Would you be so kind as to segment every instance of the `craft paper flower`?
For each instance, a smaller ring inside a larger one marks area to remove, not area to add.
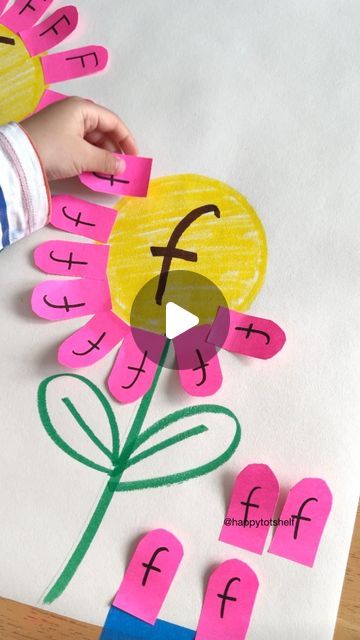
[[[117,204],[118,211],[68,196],[56,196],[53,200],[51,223],[58,228],[96,240],[96,244],[55,240],[40,245],[35,252],[35,264],[48,275],[67,276],[66,280],[48,280],[36,286],[32,298],[32,307],[36,314],[48,320],[60,320],[92,315],[91,319],[60,345],[58,357],[60,364],[70,368],[80,368],[92,365],[122,343],[108,379],[109,391],[119,401],[124,403],[136,401],[149,390],[165,347],[166,338],[159,325],[164,313],[155,290],[151,309],[146,309],[146,322],[130,327],[132,303],[137,293],[150,277],[157,283],[164,257],[169,255],[169,239],[182,221],[190,215],[192,220],[175,248],[162,290],[167,287],[171,290],[171,279],[177,269],[191,269],[211,279],[221,290],[233,311],[221,308],[216,312],[204,302],[199,325],[179,336],[173,340],[181,385],[192,396],[206,396],[215,393],[221,385],[222,377],[217,348],[221,347],[241,354],[265,359],[273,356],[284,344],[285,334],[274,322],[241,313],[256,294],[262,283],[266,261],[265,237],[259,219],[243,197],[225,184],[200,176],[174,176],[151,181],[148,198],[124,198]]]
[[[186,406],[147,425],[147,413],[153,399],[170,344],[161,329],[165,291],[172,291],[178,270],[182,269],[205,276],[221,290],[233,311],[207,303],[206,294],[199,311],[201,324],[177,337],[174,342],[181,384],[192,395],[209,395],[219,388],[222,379],[219,361],[215,348],[220,344],[225,348],[246,355],[263,358],[272,357],[286,340],[283,331],[272,322],[241,313],[260,289],[265,272],[266,258],[265,236],[258,217],[243,197],[225,184],[202,176],[184,175],[153,180],[146,198],[123,197],[114,210],[68,196],[58,196],[53,199],[51,223],[59,229],[82,235],[96,243],[73,242],[56,240],[44,243],[35,250],[35,264],[46,273],[67,278],[43,281],[33,291],[32,308],[41,317],[52,320],[92,315],[89,321],[64,341],[59,350],[59,363],[71,368],[90,366],[121,344],[108,380],[109,390],[118,401],[129,402],[142,397],[124,442],[120,442],[119,420],[102,391],[80,374],[62,373],[46,378],[38,388],[39,416],[48,435],[61,450],[76,461],[108,477],[103,493],[80,539],[43,600],[48,604],[62,594],[82,562],[114,496],[119,493],[173,485],[209,473],[225,463],[234,453],[240,441],[241,432],[239,420],[229,408],[214,404]],[[94,445],[96,453],[90,456],[88,447],[73,446],[67,436],[76,429]],[[148,286],[150,297],[141,298],[146,312],[134,311],[136,294]],[[95,407],[99,402],[105,412],[101,420],[94,418]],[[163,263],[171,252],[171,261],[164,272]],[[200,293],[190,288],[189,302]],[[183,370],[184,358],[194,364]],[[179,235],[179,224],[184,233]]]
[[[7,9],[8,0],[0,0],[0,68],[1,72],[0,95],[0,124],[11,120],[18,121],[50,104],[66,97],[65,95],[49,89],[49,85],[66,80],[95,73],[104,69],[108,60],[107,50],[101,46],[88,46],[55,54],[47,55],[46,52],[59,44],[73,32],[78,22],[78,11],[73,5],[57,9],[51,16],[38,23],[51,4],[53,0],[17,0]]]

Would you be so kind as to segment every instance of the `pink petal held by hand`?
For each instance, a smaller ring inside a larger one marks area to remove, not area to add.
[[[108,379],[108,388],[115,399],[123,403],[128,403],[133,402],[144,396],[146,392],[150,389],[152,383],[165,346],[166,337],[154,333],[133,328],[126,336],[123,343],[120,348],[115,362]],[[147,345],[145,349],[140,349],[139,344]]]
[[[305,478],[291,488],[280,516],[281,520],[292,522],[292,526],[277,526],[272,541],[268,550],[271,553],[310,567],[313,566],[322,535],[332,504],[332,494],[326,482],[319,478]]]
[[[90,75],[101,71],[106,67],[108,60],[108,52],[103,46],[94,45],[49,55],[41,58],[41,61],[44,74],[45,83],[50,84]]]
[[[169,531],[162,529],[156,529],[143,537],[137,546],[128,566],[121,584],[113,602],[114,606],[150,624],[154,625],[183,556],[183,549],[179,540]]]
[[[264,464],[250,464],[243,469],[236,478],[229,505],[219,539],[228,544],[257,553],[262,555],[270,525],[270,520],[273,516],[279,494],[279,484],[270,467]],[[268,524],[263,523],[268,520]]]
[[[218,312],[213,324],[208,338],[208,342],[235,353],[258,358],[265,359],[271,358],[282,349],[286,340],[285,334],[281,328],[271,320],[264,319],[219,307]],[[228,332],[224,342],[224,327],[228,324]]]
[[[246,563],[236,559],[226,561],[216,568],[211,575],[208,584],[199,622],[194,640],[244,640],[248,629],[259,584],[256,574]]]
[[[51,89],[46,89],[44,92],[42,97],[36,109],[35,108],[35,113],[39,112],[40,111],[50,105],[60,101],[67,98],[68,96],[64,94],[50,90]]]
[[[96,314],[92,319],[63,342],[58,351],[58,362],[64,366],[71,368],[78,368],[90,366],[104,357],[116,346],[117,346],[130,330],[127,324],[111,311],[105,311]]]
[[[210,325],[198,325],[176,337],[173,341],[179,373],[180,382],[185,391],[193,396],[198,396],[202,397],[212,395],[221,387],[222,381],[222,375],[219,361],[215,347],[205,341],[210,331]]]
[[[92,280],[79,279],[65,281],[55,280],[51,280],[43,282],[36,286],[33,292],[31,302],[32,308],[35,314],[42,318],[55,321],[55,320],[70,319],[76,317],[80,317],[111,309],[111,298],[107,281],[100,281]]]
[[[50,6],[53,0],[16,0],[12,6],[2,15],[1,23],[16,33],[29,28],[36,23]]]
[[[106,270],[108,261],[110,246],[106,245],[87,244],[82,242],[72,242],[60,240],[46,242],[38,246],[34,252],[34,258],[36,266],[44,272],[50,274],[55,275],[103,280],[106,278]]]
[[[78,13],[76,8],[72,6],[67,6],[57,10],[54,14],[39,24],[29,29],[23,30],[19,34],[29,52],[33,57],[38,55],[55,47],[68,37],[75,29],[78,23]]]
[[[93,191],[116,195],[144,197],[147,195],[151,172],[152,163],[152,159],[122,154],[113,154],[125,162],[125,169],[122,173],[115,175],[110,175],[98,173],[84,173],[79,176],[82,183]]]
[[[96,240],[100,242],[107,242],[110,236],[117,214],[116,210],[79,199],[69,195],[59,195],[52,198],[52,210],[50,218],[50,223],[55,227],[62,230]]]

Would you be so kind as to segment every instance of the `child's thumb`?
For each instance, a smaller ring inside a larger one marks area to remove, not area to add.
[[[123,159],[118,158],[112,153],[108,151],[92,145],[88,145],[86,161],[84,162],[85,166],[83,170],[89,172],[97,172],[111,175],[115,175],[124,171],[125,167],[125,163]]]

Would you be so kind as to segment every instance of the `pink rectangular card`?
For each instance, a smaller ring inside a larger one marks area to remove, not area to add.
[[[70,195],[57,195],[52,198],[52,209],[50,219],[50,223],[55,227],[62,230],[96,240],[100,242],[106,242],[108,240],[117,215],[117,211],[111,208],[88,202]]]
[[[58,362],[64,366],[71,368],[78,368],[90,366],[104,357],[116,346],[117,346],[131,329],[115,314],[110,309],[96,314],[83,326],[65,340],[61,345],[58,352]]]
[[[152,625],[156,622],[159,612],[167,594],[183,556],[183,549],[179,540],[169,531],[162,529],[156,529],[144,536],[140,541],[130,561],[121,584],[113,602],[114,606]]]
[[[277,324],[270,320],[253,316],[228,309],[220,306],[208,337],[208,342],[235,353],[262,359],[266,359],[271,358],[283,348],[286,338],[284,331]]]
[[[133,402],[144,396],[150,388],[163,352],[166,340],[165,336],[135,328],[131,328],[133,329],[126,335],[119,351],[112,369],[108,378],[108,387],[110,392],[117,401],[124,403],[128,403]]]
[[[57,280],[47,280],[39,284],[34,288],[31,300],[32,308],[35,314],[42,318],[53,321],[80,317],[104,311],[111,310],[111,299],[109,287],[107,281],[82,279]]]
[[[110,247],[107,245],[93,244],[81,242],[71,242],[63,240],[52,240],[39,245],[34,252],[34,260],[37,267],[46,273],[54,275],[73,277],[79,277],[100,280],[106,279],[106,271]]]
[[[152,159],[142,157],[120,154],[114,154],[125,162],[125,169],[122,173],[115,175],[110,175],[99,173],[84,173],[80,175],[81,182],[93,191],[116,195],[143,197],[147,195],[150,178],[152,163]]]
[[[174,338],[173,342],[175,351],[181,385],[188,394],[195,396],[208,396],[213,394],[221,387],[222,381],[222,375],[220,365],[215,346],[210,344],[206,340],[210,329],[210,325],[198,325]]]
[[[320,478],[304,478],[294,486],[290,490],[280,516],[281,520],[292,521],[292,526],[278,526],[276,530],[269,548],[269,552],[310,567],[314,564],[321,538],[332,504],[332,494],[326,482]]]
[[[230,502],[219,539],[231,545],[257,553],[262,554],[270,526],[270,521],[273,517],[279,494],[279,484],[274,474],[268,465],[262,464],[250,464],[241,471],[237,477],[233,489]]]
[[[245,640],[252,613],[259,584],[256,574],[246,563],[236,559],[231,559],[224,562],[215,569],[210,576],[202,609],[196,633],[195,640]]]
[[[65,81],[76,78],[91,75],[103,70],[106,66],[108,61],[108,52],[103,46],[89,46],[72,50],[48,55],[41,58],[42,67],[46,84]]]

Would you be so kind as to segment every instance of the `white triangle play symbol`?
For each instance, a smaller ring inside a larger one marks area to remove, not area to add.
[[[195,315],[176,304],[172,302],[168,302],[166,305],[166,336],[168,339],[172,339],[180,335],[190,329],[199,324],[199,318]]]

